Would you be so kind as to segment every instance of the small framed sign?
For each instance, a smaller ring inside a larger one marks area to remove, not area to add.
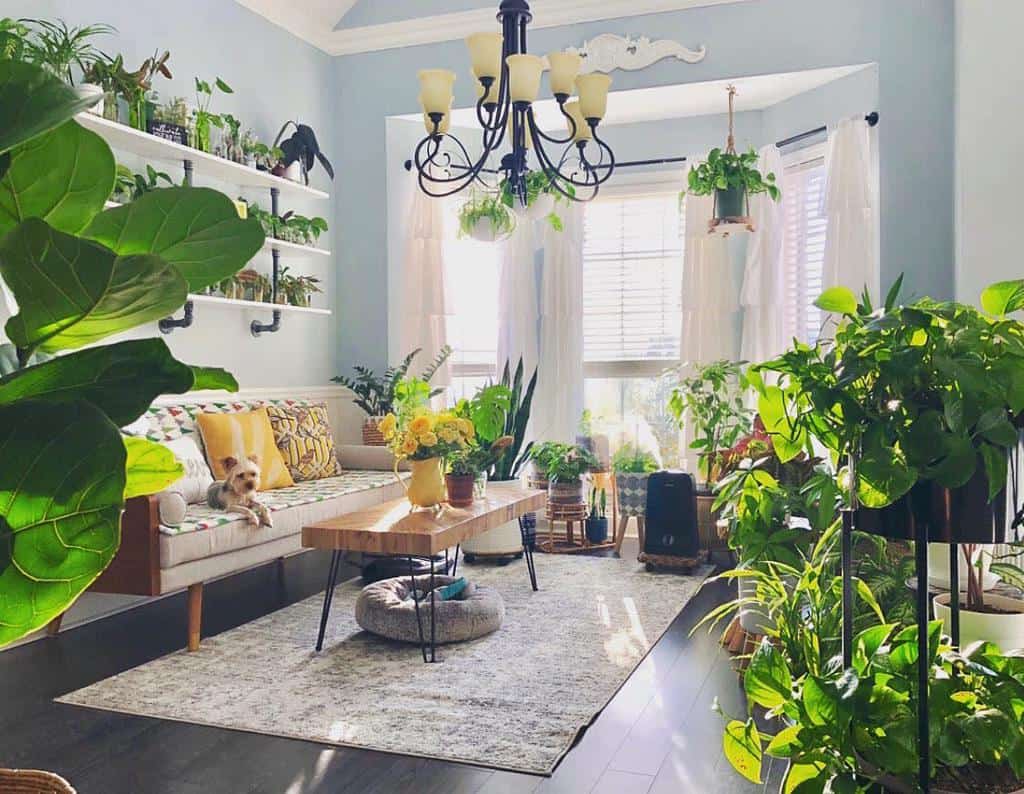
[[[150,120],[147,124],[147,131],[151,134],[162,139],[177,143],[186,146],[188,145],[188,133],[185,127],[171,123],[162,121]]]

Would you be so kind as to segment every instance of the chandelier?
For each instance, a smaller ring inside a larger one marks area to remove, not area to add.
[[[464,144],[450,132],[456,73],[442,69],[424,69],[418,73],[426,136],[417,146],[413,160],[421,190],[434,197],[446,197],[472,186],[507,191],[524,208],[527,204],[527,177],[537,171],[545,176],[548,185],[569,200],[590,201],[615,170],[615,157],[610,147],[598,136],[598,127],[606,112],[611,77],[600,73],[580,74],[583,58],[575,52],[555,52],[548,55],[550,89],[565,120],[567,136],[555,137],[539,129],[533,110],[546,64],[543,58],[527,53],[527,26],[533,19],[527,0],[502,0],[497,16],[502,33],[479,32],[466,38],[477,90],[476,118],[482,129],[482,147],[476,160]],[[510,150],[501,157],[499,168],[487,168],[493,154],[502,150],[507,136]],[[537,161],[533,168],[529,163],[531,148]],[[487,181],[495,175],[502,177],[498,183]],[[575,92],[579,99],[568,101]]]

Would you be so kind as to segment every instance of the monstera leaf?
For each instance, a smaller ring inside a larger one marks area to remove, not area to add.
[[[184,468],[167,447],[143,438],[128,437],[123,440],[127,452],[126,467],[126,481],[124,495],[125,499],[159,492],[175,482],[184,474]]]
[[[0,153],[5,152],[20,144],[57,127],[98,102],[101,95],[81,97],[70,87],[37,66],[20,61],[0,59]]]
[[[18,465],[0,465],[0,647],[41,627],[65,610],[104,570],[118,548],[120,517],[124,502],[126,449],[117,428],[96,407],[84,402],[60,404],[24,401],[14,405],[0,406],[0,446],[6,461],[18,461]]]
[[[71,121],[14,149],[11,153],[10,167],[0,183],[0,238],[26,218],[33,217],[44,219],[54,228],[69,233],[80,233],[95,215],[101,211],[114,186],[116,166],[113,154],[101,137]]]
[[[224,194],[208,188],[176,187],[155,190],[124,206],[108,210],[97,216],[85,231],[84,235],[123,255],[149,253],[157,254],[177,268],[187,281],[191,291],[196,292],[221,281],[239,271],[263,247],[265,235],[257,219],[239,219],[234,203]]]
[[[104,246],[57,231],[41,220],[30,219],[23,222],[0,243],[0,273],[17,300],[19,311],[6,325],[7,335],[20,350],[41,349],[47,351],[79,348],[111,335],[170,314],[183,304],[187,296],[187,285],[176,269],[156,255],[119,256]]]

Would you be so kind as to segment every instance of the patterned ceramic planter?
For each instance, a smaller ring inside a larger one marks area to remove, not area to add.
[[[618,500],[619,515],[623,517],[644,517],[646,510],[647,490],[649,474],[639,473],[615,473]]]

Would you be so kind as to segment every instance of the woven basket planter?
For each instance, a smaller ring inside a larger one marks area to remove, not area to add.
[[[718,532],[717,523],[720,516],[720,511],[713,511],[712,507],[716,498],[712,493],[702,494],[698,493],[696,498],[697,506],[697,522],[701,548],[710,551],[719,551],[728,549],[727,538],[721,538]]]
[[[564,507],[585,506],[583,481],[581,479],[572,483],[563,483],[552,480],[548,488],[548,502],[551,507],[557,506]]]
[[[63,778],[53,773],[36,770],[24,770],[0,769],[0,791],[4,794],[76,794],[76,790]]]
[[[364,422],[362,429],[363,446],[385,446],[386,442],[379,428],[379,423],[383,417],[368,417]]]

